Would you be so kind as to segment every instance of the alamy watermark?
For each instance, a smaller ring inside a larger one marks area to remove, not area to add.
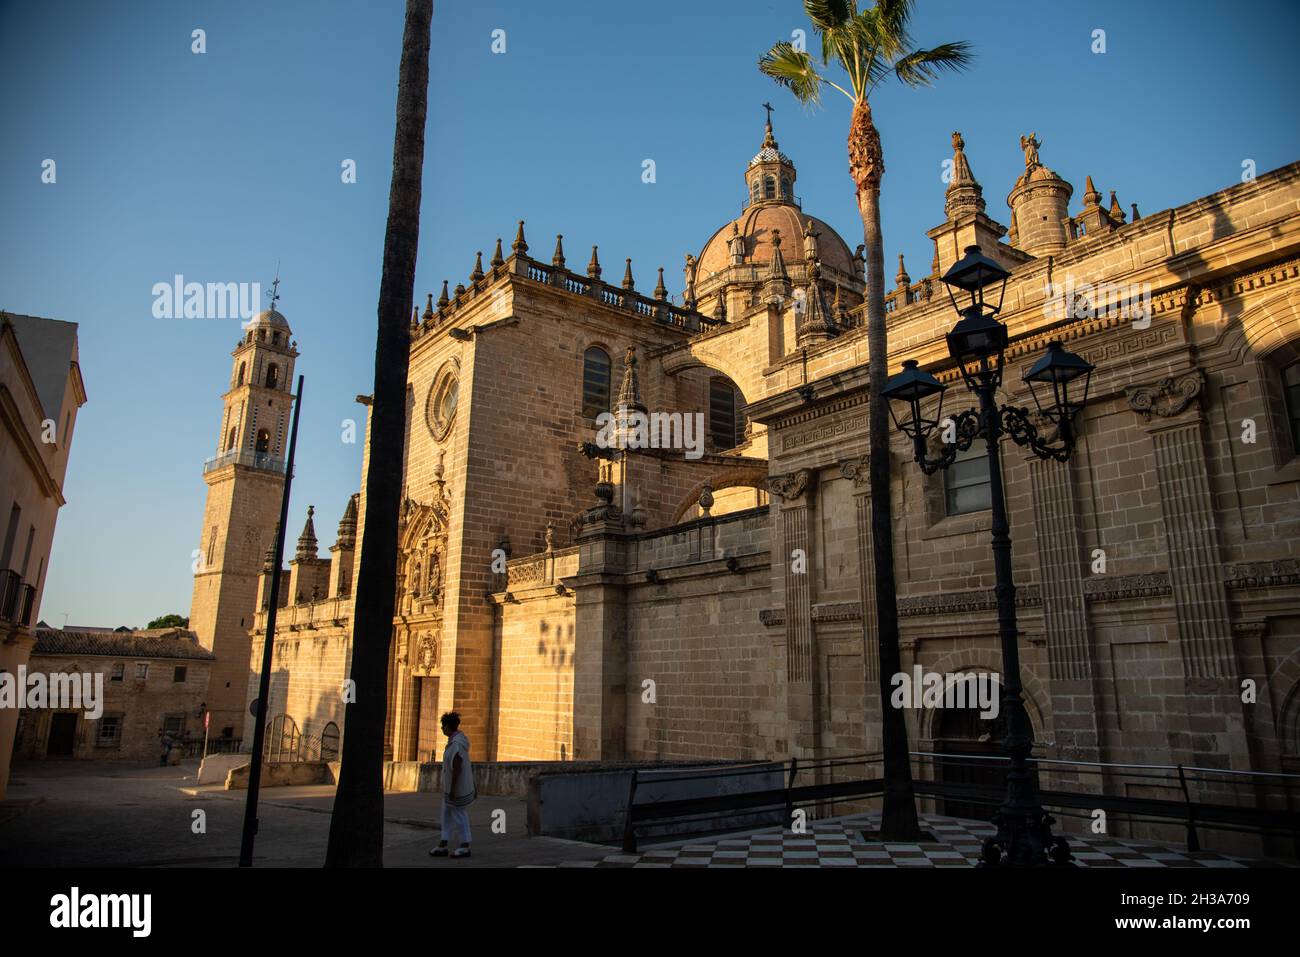
[[[262,296],[260,283],[233,282],[215,283],[186,282],[183,274],[175,274],[171,283],[159,282],[152,286],[151,293],[154,298],[152,309],[153,317],[161,319],[191,318],[204,319],[218,319],[237,318],[248,321],[257,313]]]
[[[1044,315],[1049,319],[1119,318],[1132,320],[1135,328],[1144,329],[1150,325],[1152,312],[1151,304],[1152,288],[1150,284],[1101,282],[1097,283],[1076,283],[1070,276],[1063,283],[1047,282]]]
[[[25,665],[19,665],[16,675],[10,672],[0,673],[0,708],[83,710],[86,720],[97,720],[103,715],[103,694],[104,676],[102,672],[90,673],[55,673],[29,672]]]
[[[685,459],[698,460],[704,455],[705,425],[703,413],[659,412],[650,413],[633,410],[619,413],[603,412],[598,415],[596,421],[599,428],[594,444],[603,449],[680,449],[685,451]]]
[[[912,673],[900,672],[891,677],[892,692],[890,701],[893,708],[930,708],[958,709],[979,708],[980,718],[995,719],[1000,711],[998,678],[997,674],[960,672],[954,673],[927,672],[919,665],[915,665]]]

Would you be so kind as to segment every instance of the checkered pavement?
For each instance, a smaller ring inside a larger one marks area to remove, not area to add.
[[[563,863],[560,867],[621,867],[644,868],[694,867],[808,867],[915,868],[972,867],[979,861],[983,840],[996,832],[990,824],[934,815],[921,815],[921,827],[937,840],[913,844],[880,843],[868,837],[879,827],[879,813],[810,822],[807,833],[797,835],[789,830],[767,829],[745,834],[652,847],[635,854],[617,853],[598,860]],[[1296,867],[1296,862],[1245,858],[1211,851],[1190,852],[1166,845],[1099,835],[1068,835],[1075,866],[1094,868],[1205,868]]]

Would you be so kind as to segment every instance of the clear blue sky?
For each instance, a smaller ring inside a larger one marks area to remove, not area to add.
[[[371,391],[375,314],[390,167],[402,7],[397,1],[0,3],[0,308],[79,322],[81,361],[90,401],[81,412],[41,615],[52,624],[142,625],[158,613],[189,613],[191,552],[198,544],[204,495],[201,464],[213,451],[238,320],[158,320],[151,316],[151,285],[180,273],[194,281],[270,282],[280,261],[282,309],[293,326],[307,383],[289,533],[296,535],[310,503],[325,547],[348,496],[358,486],[361,447],[340,442],[340,420],[360,415],[353,396]],[[853,247],[861,236],[845,159],[846,102],[832,91],[821,113],[807,114],[754,68],[760,52],[807,24],[798,1],[631,2],[437,2],[417,294],[466,278],[474,256],[525,218],[533,254],[548,259],[557,231],[579,268],[596,242],[608,273],[631,255],[641,288],[652,289],[657,264],[679,294],[682,258],[739,210],[743,166],[759,146],[764,99],[774,102],[777,139],[797,164],[803,208],[830,222]],[[1300,158],[1293,43],[1300,30],[1297,3],[1085,2],[1058,4],[921,0],[913,32],[921,45],[964,38],[977,48],[975,67],[928,90],[880,89],[874,103],[886,154],[883,206],[887,274],[903,251],[913,277],[927,273],[932,249],[923,232],[942,221],[941,164],[958,129],[993,216],[1006,223],[1005,196],[1022,167],[1018,135],[1038,131],[1043,161],[1075,185],[1075,211],[1085,175],[1150,214],[1239,182],[1244,158],[1263,172]],[[340,183],[342,160],[357,161],[358,184]],[[1091,32],[1106,29],[1107,53],[1090,53]],[[57,184],[40,183],[45,158],[57,160]],[[190,53],[194,28],[206,29],[207,53]],[[506,30],[506,54],[491,53],[491,32]],[[657,163],[657,183],[640,181],[646,158]]]

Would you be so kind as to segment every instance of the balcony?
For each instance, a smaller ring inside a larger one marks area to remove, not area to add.
[[[0,620],[26,626],[31,624],[35,592],[35,586],[23,582],[17,572],[7,569],[0,571]]]
[[[280,474],[284,474],[286,470],[286,464],[284,460],[268,452],[258,452],[243,449],[232,451],[207,459],[204,465],[204,474],[231,464]]]

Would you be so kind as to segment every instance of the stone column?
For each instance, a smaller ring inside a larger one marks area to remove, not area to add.
[[[1101,699],[1094,646],[1083,588],[1083,572],[1089,565],[1079,528],[1079,507],[1071,465],[1029,456],[1029,466],[1045,635],[1049,665],[1048,692],[1051,698],[1052,732],[1060,759],[1096,762],[1102,761],[1101,727],[1098,716]],[[1043,786],[1062,786],[1078,790],[1105,790],[1105,782],[1094,773],[1080,774],[1053,769]]]
[[[1197,401],[1204,388],[1204,374],[1196,368],[1151,385],[1127,389],[1130,407],[1144,417],[1152,444],[1165,528],[1170,577],[1177,622],[1185,692],[1187,733],[1169,735],[1193,763],[1244,769],[1251,766],[1246,737],[1217,524],[1203,440],[1204,417]]]
[[[769,489],[781,502],[782,555],[785,569],[785,604],[788,716],[791,723],[791,751],[797,757],[815,757],[819,742],[819,670],[811,612],[812,600],[812,561],[810,536],[812,487],[817,474],[806,468],[794,472],[769,478]]]
[[[627,669],[627,621],[625,576],[629,569],[629,534],[624,530],[619,510],[609,505],[588,511],[575,538],[579,546],[579,574],[564,581],[575,589],[575,625],[572,760],[621,760],[627,756],[627,693],[640,691],[639,682],[630,690]]]
[[[859,601],[861,613],[864,675],[864,751],[877,752],[882,747],[879,676],[879,634],[875,587],[874,554],[871,529],[872,501],[869,492],[869,467],[868,456],[841,463],[841,473],[845,479],[853,481],[859,570]]]

